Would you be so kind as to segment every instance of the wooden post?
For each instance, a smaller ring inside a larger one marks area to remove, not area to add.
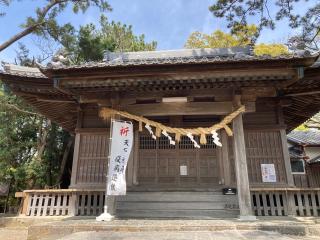
[[[127,173],[126,178],[127,182],[127,186],[130,187],[133,185],[133,170],[134,172],[133,166],[134,162],[133,164],[134,159],[133,154],[134,156],[133,151],[132,151],[129,157],[127,167]]]
[[[76,216],[77,214],[77,192],[72,192],[71,197],[69,201],[70,201],[69,205],[69,209],[68,214],[70,216]]]
[[[285,166],[287,181],[289,187],[293,187],[295,186],[293,176],[291,170],[290,156],[289,153],[287,141],[286,131],[283,129],[281,129],[280,132],[281,141],[283,154],[283,159]]]
[[[21,214],[26,216],[27,215],[27,211],[29,202],[29,197],[30,197],[29,193],[27,193],[23,192],[23,197],[22,199],[23,203],[22,207]]]
[[[247,165],[246,152],[244,134],[243,126],[242,113],[233,120],[233,132],[234,148],[235,168],[237,184],[237,191],[239,203],[240,213],[240,217],[239,215],[240,220],[256,220],[256,218],[253,214],[251,203],[251,199],[249,186],[249,182]]]
[[[139,154],[139,130],[135,130],[134,139],[133,159],[133,183],[134,185],[138,185],[138,172]]]
[[[296,216],[296,208],[294,196],[294,192],[287,191],[286,194],[287,202],[286,200],[287,206],[283,206],[286,207],[287,207],[288,216],[292,216],[290,217]]]
[[[291,165],[289,152],[288,148],[286,132],[285,129],[281,129],[280,131],[281,145],[282,143],[283,160],[285,165],[287,182],[290,188],[291,187],[295,187],[294,181],[291,169]],[[278,122],[280,125],[284,125],[285,124],[283,114],[283,110],[281,105],[277,107],[278,121]]]
[[[78,168],[79,157],[80,143],[80,137],[81,137],[80,133],[76,133],[75,140],[74,148],[73,161],[72,168],[71,179],[71,183],[69,187],[72,188],[76,185],[77,172]]]
[[[226,130],[220,130],[221,134],[222,152],[222,161],[223,167],[224,185],[227,186],[231,186],[231,175],[230,162],[228,150],[228,137],[225,131]]]

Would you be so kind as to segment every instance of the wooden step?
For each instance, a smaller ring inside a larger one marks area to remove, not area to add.
[[[237,195],[224,195],[220,192],[134,192],[130,192],[125,196],[121,196],[117,197],[117,217],[122,218],[187,218],[192,219],[229,218],[234,218],[239,215]]]
[[[156,219],[160,218],[177,219],[210,219],[231,218],[237,218],[239,214],[239,210],[214,210],[210,209],[204,210],[140,210],[136,210],[118,209],[116,216],[118,218],[123,218],[138,219],[143,218]]]
[[[164,202],[170,201],[177,202],[182,201],[187,202],[185,201],[195,202],[193,201],[202,202],[211,202],[209,201],[215,202],[220,201],[233,202],[237,202],[237,195],[222,195],[221,193],[211,192],[200,192],[202,193],[194,192],[139,192],[135,192],[133,193],[129,193],[125,196],[121,196],[117,197],[117,201],[121,202],[134,201],[144,202],[157,201],[157,202],[162,201],[166,201]]]
[[[149,210],[190,210],[188,209],[196,210],[217,209],[225,209],[233,207],[234,208],[238,208],[237,203],[235,202],[221,202],[223,201],[215,202],[180,202],[182,201],[176,202],[164,202],[166,201],[159,202],[153,201],[155,202],[118,202],[117,205],[117,209],[121,209],[125,210],[126,209],[131,210],[129,209],[144,210],[142,209]]]

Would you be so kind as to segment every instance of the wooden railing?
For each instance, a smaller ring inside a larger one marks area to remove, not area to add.
[[[105,200],[105,191],[100,190],[102,191],[87,191],[75,192],[76,197],[75,210],[75,215],[78,216],[96,216],[100,215],[103,211],[104,204]]]
[[[264,188],[252,188],[251,193],[252,205],[255,215],[260,216],[320,216],[320,188],[272,188],[268,189]]]
[[[104,190],[90,190],[86,189],[82,190],[78,189],[60,189],[55,190],[25,190],[21,196],[24,199],[21,213],[27,216],[97,216],[102,213],[105,200]],[[251,188],[251,193],[252,205],[255,215],[260,216],[320,216],[320,188]]]
[[[53,190],[27,190],[23,192],[24,203],[22,208],[21,213],[27,216],[96,216],[102,213],[105,199],[104,192],[103,190],[86,190],[64,189],[57,189]]]

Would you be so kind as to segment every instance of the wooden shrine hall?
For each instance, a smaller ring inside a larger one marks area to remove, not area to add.
[[[320,212],[320,173],[308,187],[296,187],[291,169],[286,134],[312,116],[320,110],[320,69],[316,62],[318,55],[304,51],[276,57],[254,55],[249,47],[218,49],[196,49],[146,52],[106,53],[103,62],[90,62],[80,65],[70,65],[52,61],[45,67],[31,68],[5,64],[0,78],[15,94],[21,97],[35,109],[75,136],[71,182],[69,189],[26,189],[23,194],[24,203],[22,213],[28,216],[54,216],[59,215],[82,216],[97,216],[103,211],[106,178],[110,121],[100,118],[101,109],[106,107],[144,117],[171,127],[184,128],[208,127],[219,122],[226,116],[243,106],[246,110],[238,114],[228,126],[234,134],[230,137],[223,128],[218,133],[222,146],[217,146],[210,135],[206,135],[206,143],[197,148],[185,135],[174,145],[169,144],[168,138],[163,135],[154,140],[146,129],[139,131],[139,123],[134,121],[134,146],[128,163],[126,175],[128,192],[126,196],[108,197],[107,201],[113,214],[119,218],[211,218],[238,217],[249,220],[259,216],[318,216]],[[195,141],[199,142],[199,136],[195,136]]]

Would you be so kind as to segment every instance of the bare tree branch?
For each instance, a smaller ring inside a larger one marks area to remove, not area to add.
[[[38,12],[37,21],[33,24],[27,27],[22,31],[13,36],[8,40],[1,44],[0,45],[0,52],[7,48],[8,47],[15,42],[33,32],[40,26],[45,24],[47,22],[46,17],[52,8],[60,4],[61,4],[71,1],[69,0],[51,0],[42,10]],[[81,2],[81,0],[74,0],[71,2]]]

